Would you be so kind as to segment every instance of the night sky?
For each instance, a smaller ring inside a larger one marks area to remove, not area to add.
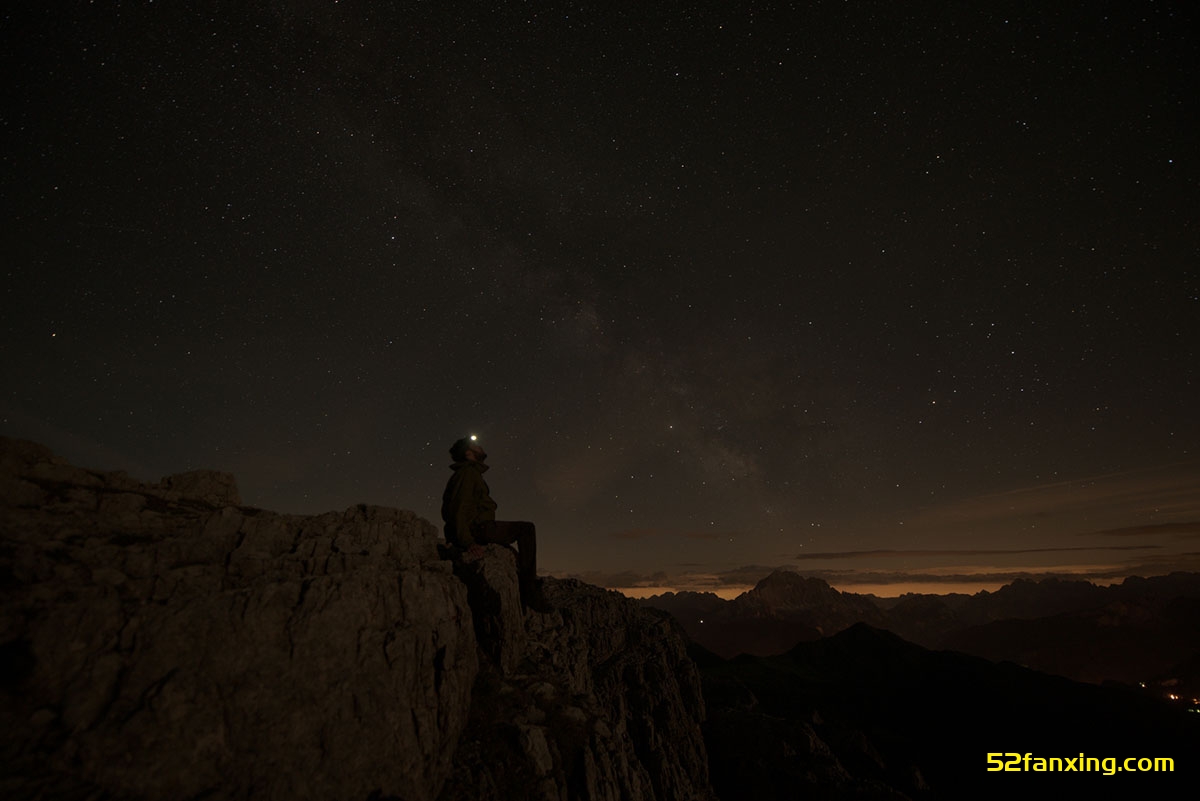
[[[410,509],[436,522],[453,440],[474,432],[487,449],[499,517],[537,522],[541,570],[615,587],[741,589],[782,565],[861,591],[993,586],[1026,571],[1110,578],[1200,568],[1200,179],[1197,160],[1200,53],[1192,2],[560,4],[349,3],[282,0],[272,3],[81,2],[37,4],[1,11],[4,302],[0,381],[0,434],[37,440],[82,466],[125,470],[146,481],[194,467],[235,472],[246,504],[309,514],[362,502]]]

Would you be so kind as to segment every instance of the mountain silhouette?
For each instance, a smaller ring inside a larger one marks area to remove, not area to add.
[[[793,799],[804,791],[839,798],[961,798],[1000,795],[1048,778],[1044,775],[987,773],[987,753],[1027,752],[1046,757],[1166,756],[1175,758],[1174,780],[1197,774],[1194,755],[1200,743],[1196,717],[1146,694],[1094,686],[958,653],[930,651],[877,628],[859,623],[831,637],[800,644],[783,655],[701,662],[708,713],[705,732],[714,787],[721,798]],[[1160,786],[1162,777],[1142,774],[1120,779],[1147,788]],[[1043,788],[1082,777],[1058,774],[1037,785]]]
[[[1019,580],[994,592],[944,595],[908,594],[891,600],[838,591],[820,579],[803,577],[792,571],[777,569],[740,597],[726,601],[712,594],[678,593],[642,599],[641,604],[671,612],[694,641],[725,659],[742,653],[763,656],[783,653],[799,642],[815,641],[861,622],[897,633],[905,639],[930,648],[956,650],[998,661],[1010,661],[1084,682],[1154,683],[1178,689],[1177,694],[1200,698],[1196,671],[1187,667],[1200,658],[1200,574],[1179,573],[1149,578],[1131,577],[1118,585],[1103,587],[1083,581],[1049,578],[1041,581]]]

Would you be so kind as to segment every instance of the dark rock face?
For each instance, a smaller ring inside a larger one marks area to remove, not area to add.
[[[485,546],[482,558],[467,557],[456,546],[438,545],[442,557],[452,561],[454,575],[466,586],[481,663],[493,665],[503,673],[513,672],[524,655],[526,640],[523,614],[518,585],[514,580],[516,565],[515,555],[510,548],[500,545]]]
[[[5,441],[2,464],[4,584],[0,635],[7,650],[20,655],[21,669],[6,681],[3,795],[15,798],[60,793],[72,786],[116,797],[364,798],[373,791],[415,799],[432,799],[450,771],[450,756],[463,728],[477,665],[465,590],[436,554],[434,528],[410,513],[367,506],[308,518],[215,504],[238,499],[231,476],[193,473],[142,486],[123,476],[74,469],[33,444]]]
[[[481,670],[473,698],[471,718],[457,754],[454,773],[442,796],[442,801],[529,799],[712,799],[701,725],[704,710],[699,673],[687,654],[681,631],[669,616],[644,610],[620,594],[570,580],[544,579],[545,594],[554,608],[549,614],[521,611],[514,557],[504,546],[488,545],[482,557],[455,570],[488,605],[490,621],[480,629]],[[521,650],[514,655],[502,633],[522,629]]]
[[[232,476],[200,470],[142,485],[123,474],[79,470],[32,443],[0,439],[0,731],[0,797],[13,798],[175,799],[180,798],[354,799],[385,798],[709,799],[707,764],[700,727],[703,712],[698,675],[673,624],[613,593],[569,582],[546,582],[557,611],[543,616],[521,610],[513,552],[491,545],[478,561],[440,558],[436,528],[409,512],[366,506],[310,517],[283,515],[241,506]]]

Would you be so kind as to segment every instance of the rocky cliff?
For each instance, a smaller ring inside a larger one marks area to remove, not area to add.
[[[232,476],[202,471],[171,476],[156,484],[141,484],[124,475],[75,468],[34,443],[0,439],[0,673],[4,703],[0,718],[0,794],[7,798],[174,799],[178,798],[399,799],[709,799],[700,681],[674,622],[610,592],[574,582],[547,580],[546,592],[556,610],[544,615],[521,611],[512,551],[493,545],[477,560],[440,547],[436,528],[409,512],[366,506],[310,517],[278,514],[241,505]]]

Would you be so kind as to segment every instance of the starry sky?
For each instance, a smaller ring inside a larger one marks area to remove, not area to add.
[[[0,434],[38,440],[73,462],[150,479],[201,466],[235,473],[247,504],[309,514],[363,502],[411,509],[436,522],[452,441],[475,432],[487,449],[499,517],[538,523],[540,569],[642,594],[662,588],[740,590],[781,565],[860,591],[997,586],[1017,574],[1069,573],[1098,579],[1200,568],[1200,225],[1195,10],[1185,2],[474,4],[284,0],[268,3],[69,2],[0,11],[5,100],[0,110],[4,275]]]

